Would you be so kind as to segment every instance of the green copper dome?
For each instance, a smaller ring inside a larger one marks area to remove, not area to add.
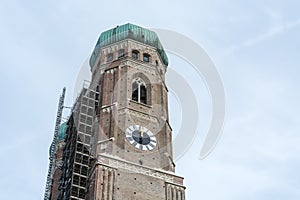
[[[66,122],[62,124],[61,124],[59,128],[58,134],[56,139],[58,143],[59,142],[64,140],[66,136],[66,133],[68,126]],[[53,141],[50,146],[49,150],[49,154],[51,157],[51,149],[54,144],[55,144],[54,141]]]
[[[62,124],[61,123],[59,130],[57,140],[60,141],[64,140],[66,136],[66,133],[68,126],[66,122]]]
[[[152,31],[132,24],[128,23],[109,30],[102,33],[99,38],[90,59],[89,63],[91,67],[92,68],[98,55],[100,52],[100,48],[111,44],[125,39],[129,38],[148,45],[155,47],[157,50],[162,59],[163,62],[167,67],[168,63],[168,58],[162,46],[156,33]]]

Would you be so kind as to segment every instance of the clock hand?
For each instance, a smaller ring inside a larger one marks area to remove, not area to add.
[[[143,134],[144,134],[140,125],[140,134],[143,139]]]

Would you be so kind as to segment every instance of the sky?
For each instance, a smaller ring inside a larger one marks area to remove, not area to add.
[[[93,1],[66,0],[64,1],[2,0],[0,8],[0,74],[1,100],[0,132],[2,139],[0,143],[0,200],[13,199],[34,200],[43,198],[48,167],[48,151],[52,139],[59,96],[63,87],[67,87],[66,105],[71,107],[74,94],[73,90],[79,71],[92,51],[101,32],[121,24],[129,22],[149,28],[168,29],[185,35],[201,46],[213,60],[222,78],[226,97],[226,117],[221,137],[212,153],[202,161],[198,158],[208,128],[211,116],[210,97],[203,80],[187,69],[189,64],[169,52],[170,68],[177,70],[188,80],[196,95],[199,112],[199,129],[193,143],[181,158],[176,160],[176,173],[185,177],[186,193],[187,199],[226,200],[280,200],[284,199],[295,200],[300,199],[300,117],[299,68],[300,28],[300,1],[260,0],[247,1],[227,0],[161,1],[155,0],[144,2],[131,0]],[[170,93],[170,116],[175,135],[180,126],[180,102]]]

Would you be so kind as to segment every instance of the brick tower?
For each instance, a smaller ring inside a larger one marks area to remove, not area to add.
[[[168,63],[168,59],[156,33],[138,26],[130,24],[125,24],[102,33],[91,56],[90,63],[92,74],[91,89],[99,92],[99,102],[95,108],[96,114],[93,126],[91,153],[94,159],[91,163],[90,173],[87,184],[87,199],[92,200],[130,200],[134,199],[143,200],[185,200],[185,188],[183,184],[183,178],[174,174],[175,166],[172,156],[172,130],[169,123],[168,108],[168,91],[165,81],[165,75]]]
[[[91,82],[81,92],[73,106],[71,115],[66,124],[64,147],[60,170],[61,178],[51,186],[58,189],[60,194],[54,193],[61,200],[162,200],[185,200],[185,188],[183,184],[183,178],[175,174],[175,166],[172,155],[172,130],[169,123],[168,106],[168,89],[165,83],[165,75],[168,64],[168,58],[155,32],[132,24],[126,24],[103,32],[100,36],[90,59],[90,64],[92,75]]]

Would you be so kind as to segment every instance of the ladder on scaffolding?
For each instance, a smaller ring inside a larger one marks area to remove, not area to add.
[[[46,187],[44,195],[44,200],[50,200],[51,195],[51,191],[53,175],[55,167],[55,153],[57,149],[57,140],[59,129],[61,122],[62,118],[62,114],[64,106],[64,103],[66,88],[64,87],[61,95],[59,99],[59,103],[58,108],[56,119],[54,134],[53,142],[50,148],[49,167],[47,177]]]

